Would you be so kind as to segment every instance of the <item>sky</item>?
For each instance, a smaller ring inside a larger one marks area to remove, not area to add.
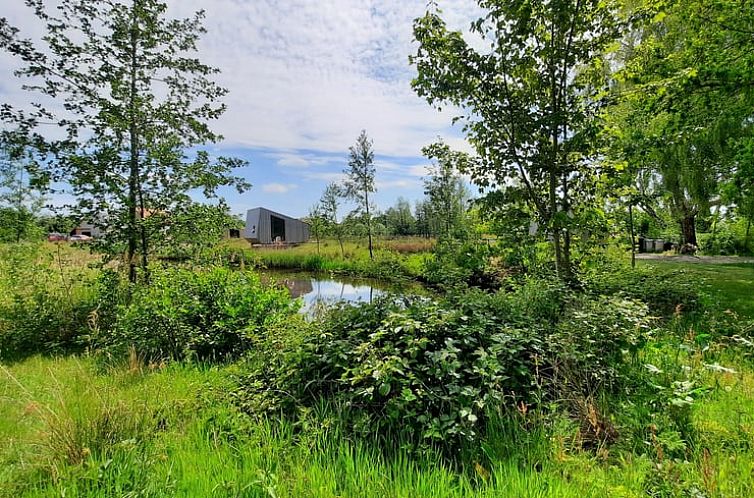
[[[417,50],[412,35],[412,20],[425,12],[427,0],[168,0],[168,17],[187,17],[200,8],[206,10],[206,32],[199,44],[198,59],[221,70],[215,80],[230,91],[224,100],[229,110],[211,128],[224,136],[223,142],[207,147],[212,153],[245,158],[250,165],[236,172],[252,183],[252,190],[240,195],[230,190],[222,192],[235,214],[260,205],[295,217],[305,216],[330,181],[340,181],[348,159],[348,150],[363,128],[374,142],[377,192],[375,199],[378,208],[386,209],[400,196],[413,201],[423,197],[422,179],[427,163],[420,149],[441,137],[453,147],[469,150],[458,126],[452,128],[450,111],[438,112],[411,91],[410,82],[416,73],[407,58]],[[0,55],[0,102],[22,105],[34,96],[20,90],[21,81],[10,74],[15,64],[7,55]],[[466,30],[479,11],[472,0],[439,0],[439,5],[450,28]],[[31,12],[21,0],[0,1],[0,14],[31,37],[40,31]]]

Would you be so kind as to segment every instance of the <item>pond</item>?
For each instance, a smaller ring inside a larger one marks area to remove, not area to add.
[[[313,314],[319,309],[328,305],[340,302],[365,302],[369,304],[372,300],[388,293],[409,294],[416,294],[420,292],[420,286],[414,285],[401,286],[373,279],[354,278],[326,273],[319,273],[273,270],[265,270],[262,274],[262,279],[280,284],[288,289],[292,297],[303,299],[302,313]]]

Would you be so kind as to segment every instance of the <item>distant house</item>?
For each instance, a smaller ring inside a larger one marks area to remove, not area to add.
[[[91,223],[81,223],[71,231],[70,235],[83,236],[97,238],[101,236],[101,228]]]
[[[274,243],[297,244],[307,242],[310,236],[310,229],[308,224],[300,220],[260,207],[249,210],[247,213],[246,224],[243,234],[244,238],[252,244],[270,244]]]

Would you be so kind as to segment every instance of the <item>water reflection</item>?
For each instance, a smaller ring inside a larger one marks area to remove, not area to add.
[[[371,303],[373,299],[385,294],[387,290],[384,286],[380,286],[378,282],[367,280],[359,280],[335,276],[275,271],[277,272],[266,272],[266,278],[286,287],[293,298],[303,298],[302,313],[311,314],[328,305],[340,302],[364,302]]]

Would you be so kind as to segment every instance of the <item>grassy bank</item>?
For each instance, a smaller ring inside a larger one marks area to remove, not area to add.
[[[363,243],[351,241],[345,241],[342,249],[336,240],[322,240],[319,245],[312,241],[298,246],[286,248],[256,247],[251,249],[244,241],[228,241],[218,251],[227,258],[264,268],[325,272],[368,278],[376,278],[393,281],[417,279],[421,274],[423,261],[430,253],[433,243],[424,239],[406,239],[378,240],[375,245],[375,260],[370,259],[367,245]]]
[[[689,264],[674,262],[665,262],[661,260],[639,261],[640,265],[656,266],[660,268],[683,269],[699,277],[717,306],[735,311],[744,316],[754,318],[754,264],[705,264],[701,263]]]
[[[693,422],[701,445],[691,450],[691,460],[641,455],[619,448],[604,448],[596,452],[577,448],[578,430],[566,419],[544,429],[534,429],[526,414],[515,416],[490,434],[486,443],[489,459],[458,471],[431,457],[421,459],[400,453],[385,456],[368,444],[354,442],[340,434],[336,422],[303,430],[284,423],[250,419],[222,395],[230,387],[227,370],[177,365],[151,372],[128,367],[102,372],[89,359],[32,359],[0,372],[0,444],[5,448],[0,459],[0,496],[96,496],[405,497],[620,497],[659,496],[751,496],[754,491],[754,439],[754,371],[740,364],[738,374],[707,373],[704,379],[716,389],[694,409]],[[686,494],[693,487],[699,494]]]

